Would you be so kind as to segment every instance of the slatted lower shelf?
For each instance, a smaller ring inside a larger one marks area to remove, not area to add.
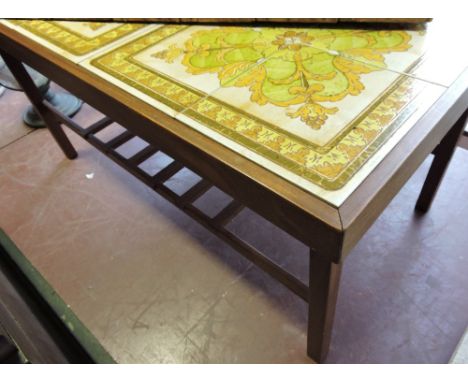
[[[96,135],[114,122],[106,117],[94,123],[85,129],[68,117],[60,113],[45,101],[45,105],[52,110],[62,124],[66,125],[96,148],[167,200],[182,210],[248,259],[280,282],[304,300],[308,301],[308,286],[249,244],[227,229],[226,225],[231,221],[243,210],[244,206],[236,200],[232,201],[214,217],[210,217],[193,204],[198,199],[211,189],[213,185],[203,178],[183,194],[179,195],[164,184],[168,180],[180,171],[186,167],[175,160],[152,176],[138,166],[148,159],[162,150],[150,144],[127,159],[116,150],[124,144],[137,136],[127,130],[106,142],[99,139]]]

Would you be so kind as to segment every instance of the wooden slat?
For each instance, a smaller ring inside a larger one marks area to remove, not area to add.
[[[60,123],[64,124],[76,132],[80,135],[83,135],[84,129],[72,119],[53,106],[49,101],[45,100],[43,100],[42,104],[52,113],[53,113],[56,120]]]
[[[181,197],[181,201],[183,205],[187,204],[192,203],[200,197],[209,190],[212,186],[212,184],[206,180],[205,179],[201,179],[198,183],[184,193]]]
[[[103,118],[90,125],[90,126],[84,129],[84,133],[86,137],[90,134],[95,134],[102,130],[106,127],[113,123],[112,119],[107,116]]]
[[[167,200],[180,208],[190,216],[244,256],[304,300],[308,302],[308,297],[309,291],[308,286],[270,259],[250,245],[237,237],[231,232],[221,226],[214,224],[214,219],[210,219],[204,213],[194,206],[186,202],[191,199],[185,195],[196,194],[195,189],[199,189],[199,192],[210,184],[205,181],[201,181],[184,194],[180,196],[160,182],[154,183],[154,177],[151,177],[141,169],[130,164],[128,160],[118,153],[114,151],[109,153],[103,143],[96,139],[90,139],[89,142],[98,149],[106,154],[114,161],[153,189]],[[164,171],[168,177],[170,177],[183,167],[179,163],[174,161],[157,175]]]
[[[180,208],[191,217],[208,229],[245,257],[271,276],[280,282],[289,289],[304,300],[308,302],[308,297],[309,291],[308,286],[270,259],[250,245],[239,238],[225,228],[215,224],[214,219],[210,218],[196,207],[187,202],[193,198],[196,198],[196,194],[201,194],[212,186],[206,180],[202,180],[184,194],[181,197],[162,183],[183,168],[181,164],[175,161],[152,177],[140,168],[135,166],[126,158],[117,152],[108,149],[107,145],[92,135],[86,140],[92,145],[111,159],[136,177],[170,202]],[[228,210],[234,209],[235,204],[232,203],[221,212]]]
[[[270,259],[249,244],[236,237],[233,233],[222,227],[217,226],[213,224],[213,220],[207,219],[203,213],[194,206],[190,206],[184,210],[187,214],[196,220],[250,261],[281,283],[305,301],[308,301],[309,290],[308,286]]]
[[[230,222],[244,207],[242,204],[235,200],[232,200],[228,205],[213,218],[213,223],[216,225],[223,226]]]
[[[178,162],[174,161],[173,162],[153,176],[153,185],[155,185],[159,183],[163,183],[166,181],[182,169],[184,166]]]
[[[131,132],[127,130],[126,131],[119,135],[113,138],[107,142],[106,141],[105,146],[111,149],[114,149],[122,145],[131,139],[135,137],[135,135]]]
[[[158,152],[159,150],[155,147],[151,145],[149,145],[142,150],[138,152],[128,159],[129,162],[136,166],[140,164]]]
[[[154,188],[155,191],[172,203],[179,207],[190,216],[217,236],[246,258],[282,284],[305,301],[308,301],[309,291],[308,286],[270,259],[249,244],[245,242],[223,227],[214,224],[213,220],[208,217],[201,211],[193,205],[181,205],[181,198],[173,191],[162,184],[158,184]]]
[[[237,237],[231,232],[224,228],[214,223],[214,219],[210,219],[204,213],[194,206],[186,202],[191,199],[187,195],[196,195],[195,188],[200,192],[210,184],[206,181],[201,181],[184,194],[180,196],[160,182],[154,183],[154,177],[151,177],[141,169],[130,164],[128,160],[118,153],[114,151],[109,153],[103,143],[96,139],[90,139],[90,143],[98,149],[106,154],[114,161],[153,189],[167,200],[180,208],[194,219],[228,244],[249,260],[271,276],[277,280],[305,301],[308,301],[308,297],[309,291],[308,286],[270,259],[250,245]],[[174,161],[159,173],[155,176],[165,172],[164,178],[168,179],[179,170],[183,168],[179,163]],[[235,204],[230,203],[231,209]]]

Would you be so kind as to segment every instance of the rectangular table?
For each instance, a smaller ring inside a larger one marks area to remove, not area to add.
[[[325,360],[330,338],[341,268],[345,257],[431,151],[435,158],[416,206],[419,212],[427,211],[452,155],[466,120],[468,104],[466,54],[450,44],[456,33],[435,23],[422,27],[377,29],[303,28],[166,24],[109,23],[80,21],[7,20],[0,22],[0,53],[68,158],[73,159],[78,155],[61,128],[66,125],[127,170],[191,216],[309,303],[307,354],[317,361]],[[228,230],[225,226],[246,206],[310,247],[309,284],[305,284]],[[21,62],[27,63],[107,116],[85,128],[58,112],[40,96]],[[214,185],[234,199],[214,217],[206,216],[192,204]],[[164,183],[185,167],[198,174],[203,179],[182,195],[175,193]],[[157,174],[148,174],[139,165],[160,150],[175,160]],[[115,151],[135,136],[144,139],[149,145],[129,158]],[[95,135],[115,121],[126,128],[123,133],[107,142],[102,141]]]

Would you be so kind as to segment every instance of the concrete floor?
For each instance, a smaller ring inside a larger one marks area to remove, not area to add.
[[[118,362],[301,363],[311,362],[306,356],[306,304],[208,232],[73,134],[69,134],[79,153],[78,160],[70,161],[65,158],[46,130],[31,130],[22,125],[20,115],[27,102],[23,94],[7,91],[0,100],[0,225],[49,281]],[[468,222],[468,152],[459,147],[431,210],[425,217],[417,217],[412,210],[429,165],[427,160],[372,227],[345,262],[328,363],[447,363],[468,323]],[[305,280],[307,276],[307,248],[249,211],[244,211],[229,227]],[[227,200],[221,192],[213,192],[198,204],[214,214]],[[196,176],[186,171],[169,180],[173,188],[181,191],[195,181]],[[75,119],[88,124],[99,117],[95,111],[86,105]],[[167,158],[157,157],[145,164],[151,168],[158,169]],[[130,142],[123,150],[134,150],[142,142]]]

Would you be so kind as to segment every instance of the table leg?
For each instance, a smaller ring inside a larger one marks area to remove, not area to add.
[[[468,108],[449,131],[439,144],[434,151],[434,156],[432,164],[423,186],[415,207],[417,211],[424,213],[428,211],[430,207],[450,161],[456,148],[458,140],[463,130],[467,120],[468,112]]]
[[[338,292],[342,264],[336,264],[332,262],[324,256],[318,255],[315,251],[311,249],[310,254],[309,281],[309,304],[308,323],[307,346],[307,354],[313,359],[318,362],[323,362],[326,358],[330,344],[334,315]]]
[[[46,125],[54,138],[68,159],[73,159],[77,157],[77,153],[53,113],[43,102],[43,97],[26,70],[23,64],[15,58],[2,51],[1,54],[7,66],[17,81],[21,86],[31,103]]]

